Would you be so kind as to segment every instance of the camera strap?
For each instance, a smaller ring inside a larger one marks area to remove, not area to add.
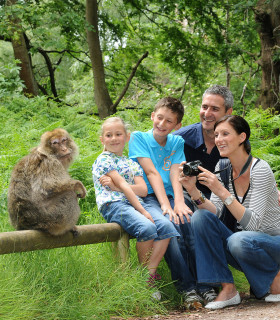
[[[237,179],[242,175],[245,173],[249,166],[251,162],[253,157],[252,156],[250,153],[249,156],[246,162],[241,170],[239,176],[235,178],[230,181],[232,182]],[[217,171],[215,171],[214,174],[216,174],[220,173],[225,170],[229,168],[231,165],[231,163],[229,163],[228,166],[227,165],[224,169]]]

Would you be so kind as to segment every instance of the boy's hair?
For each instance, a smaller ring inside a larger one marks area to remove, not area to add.
[[[108,125],[118,122],[123,125],[125,132],[128,133],[129,131],[129,125],[124,122],[124,120],[119,117],[109,117],[111,118],[107,118],[103,123],[101,127],[101,134],[102,136],[104,132],[104,128],[107,124]]]
[[[212,85],[214,86],[207,88],[202,97],[202,101],[206,95],[220,95],[224,100],[225,109],[226,113],[230,108],[232,108],[234,103],[234,99],[232,93],[229,88],[224,86],[218,85]]]
[[[172,112],[177,114],[177,123],[181,123],[182,119],[184,115],[184,107],[181,102],[177,99],[170,97],[166,97],[161,99],[157,102],[157,103],[154,108],[154,112],[155,112],[161,108],[165,107],[171,110]]]

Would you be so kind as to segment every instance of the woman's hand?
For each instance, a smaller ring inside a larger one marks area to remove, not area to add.
[[[179,167],[179,181],[182,185],[188,192],[190,195],[192,192],[192,190],[196,189],[196,177],[194,176],[185,176],[183,172],[183,166],[186,162],[185,161],[181,163]]]
[[[200,166],[198,166],[198,169],[202,172],[198,174],[197,179],[200,184],[204,185],[210,189],[211,191],[212,192],[219,196],[219,189],[220,191],[222,186],[218,179],[216,175],[204,168]]]

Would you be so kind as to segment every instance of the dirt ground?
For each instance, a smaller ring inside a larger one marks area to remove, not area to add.
[[[194,320],[236,320],[240,319],[245,320],[258,320],[260,319],[265,320],[280,319],[280,303],[268,303],[262,300],[250,299],[246,296],[244,296],[240,305],[234,307],[230,307],[226,308],[220,310],[210,311],[206,309],[202,309],[193,311],[173,311],[166,315],[155,315],[150,317],[138,318],[130,318],[126,320]],[[110,320],[120,320],[120,318],[113,318]]]

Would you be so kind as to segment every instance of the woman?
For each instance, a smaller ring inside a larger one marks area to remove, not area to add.
[[[221,160],[217,165],[215,174],[199,166],[200,172],[197,176],[198,181],[209,188],[212,193],[210,200],[206,199],[196,187],[196,177],[185,176],[183,172],[183,166],[180,167],[180,181],[187,190],[193,201],[199,208],[192,216],[191,223],[194,233],[198,282],[221,286],[223,287],[215,301],[208,303],[205,307],[209,309],[218,309],[233,305],[239,304],[241,300],[234,283],[228,264],[244,272],[253,292],[257,298],[264,298],[268,302],[280,302],[280,208],[278,202],[278,191],[273,173],[268,164],[263,160],[253,158],[250,154],[250,145],[248,141],[250,134],[250,128],[248,124],[242,117],[234,115],[226,115],[215,124],[215,142],[221,156],[229,158],[229,166],[220,172]],[[229,173],[223,184],[220,179],[228,168]]]

